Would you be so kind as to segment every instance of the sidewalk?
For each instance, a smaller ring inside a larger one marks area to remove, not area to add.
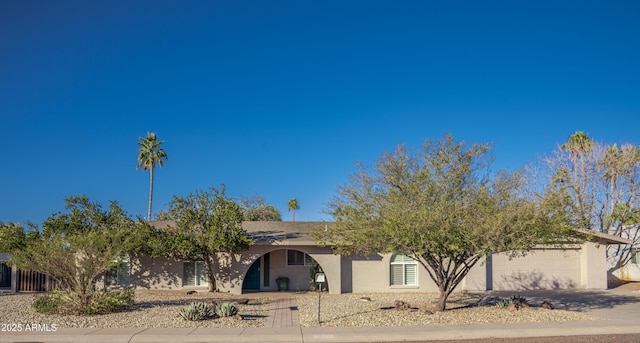
[[[569,310],[584,310],[588,313],[604,319],[599,321],[582,321],[558,323],[477,324],[473,325],[434,325],[399,327],[300,327],[294,298],[285,296],[274,300],[265,328],[230,329],[211,328],[179,329],[142,328],[106,329],[84,328],[72,329],[60,328],[55,331],[43,332],[20,332],[14,333],[0,332],[0,343],[13,342],[68,342],[73,343],[86,342],[123,343],[182,342],[188,343],[213,342],[384,342],[500,338],[612,334],[640,334],[640,326],[637,321],[640,316],[640,293],[608,291],[604,296],[595,297],[589,292],[556,291],[557,292],[533,292],[527,296],[534,298],[543,294],[545,298],[553,297],[564,304]]]
[[[54,332],[23,333],[12,334],[0,333],[0,342],[18,342],[121,343],[183,342],[187,343],[204,342],[389,342],[496,338],[558,336],[607,334],[640,334],[640,326],[633,320],[609,320],[594,322],[546,323],[528,323],[489,325],[471,325],[457,326],[439,325],[400,327],[367,327],[347,328],[343,327],[331,328],[318,327],[308,328],[294,327],[282,328],[238,329],[141,329],[136,328],[120,329],[59,329]]]

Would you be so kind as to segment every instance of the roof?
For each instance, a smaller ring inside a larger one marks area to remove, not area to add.
[[[316,246],[317,242],[313,239],[312,232],[315,229],[320,229],[332,224],[328,222],[295,222],[273,221],[244,221],[242,224],[243,228],[247,231],[247,235],[254,240],[254,243],[258,245],[299,245]],[[170,220],[165,220],[161,221],[154,221],[150,223],[158,229],[167,229],[172,227],[174,222]]]
[[[253,239],[255,244],[260,245],[299,245],[314,246],[318,244],[313,238],[312,233],[314,229],[322,229],[334,223],[328,222],[296,222],[274,221],[245,221],[241,224],[247,232],[248,236]],[[581,233],[587,235],[591,241],[603,244],[632,244],[633,240],[593,230],[576,230]],[[160,229],[170,228],[173,221],[166,220],[164,221],[155,221],[151,224]]]
[[[242,226],[247,232],[250,237],[254,239],[255,244],[262,245],[307,245],[314,246],[318,243],[313,239],[312,232],[316,229],[321,229],[332,223],[325,222],[291,222],[269,221],[245,221]]]
[[[625,238],[605,233],[599,231],[591,230],[577,230],[580,232],[590,236],[591,241],[609,245],[610,244],[633,244],[633,240]]]

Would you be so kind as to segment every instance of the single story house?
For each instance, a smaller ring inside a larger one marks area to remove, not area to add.
[[[438,291],[437,287],[421,264],[401,254],[378,254],[367,256],[349,256],[335,255],[329,247],[320,247],[312,237],[311,232],[331,223],[315,222],[243,222],[244,228],[256,243],[247,251],[233,256],[224,256],[217,282],[218,290],[239,294],[245,292],[278,290],[277,278],[287,277],[289,290],[310,290],[317,265],[321,267],[326,277],[326,283],[322,286],[332,294],[372,292]],[[548,289],[607,289],[607,264],[605,251],[608,244],[630,244],[628,239],[600,233],[593,233],[591,239],[579,245],[575,244],[561,248],[541,247],[522,256],[512,257],[505,253],[495,254],[478,263],[469,273],[459,287],[461,291]],[[141,256],[131,258],[123,273],[114,273],[110,284],[129,284],[148,289],[206,289],[207,281],[202,263]],[[161,228],[169,226],[170,222],[154,222],[156,226]]]
[[[401,254],[378,254],[367,256],[353,256],[335,255],[329,247],[320,247],[311,235],[312,230],[331,224],[320,222],[244,222],[243,227],[254,240],[254,245],[243,253],[231,255],[221,255],[222,260],[217,280],[218,290],[235,294],[260,291],[278,291],[278,278],[287,278],[289,291],[306,291],[312,287],[312,279],[319,266],[327,278],[322,288],[333,294],[373,292],[439,291],[423,267],[415,261]],[[630,240],[610,235],[594,232],[589,240],[581,244],[568,245],[562,248],[550,247],[541,247],[521,256],[513,257],[505,253],[495,254],[477,263],[459,286],[459,291],[554,289],[607,289],[607,273],[606,246],[610,244],[629,244]],[[147,256],[129,256],[107,274],[104,281],[108,285],[134,286],[142,289],[187,290],[207,289],[207,280],[202,262],[185,261],[166,258],[151,258]],[[152,223],[159,228],[168,228],[172,222],[160,221]]]

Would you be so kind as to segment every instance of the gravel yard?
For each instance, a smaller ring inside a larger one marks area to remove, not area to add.
[[[242,299],[244,297],[223,293],[209,294],[204,292],[188,295],[184,292],[137,291],[135,299],[135,304],[129,311],[95,316],[64,316],[39,314],[32,309],[31,304],[37,295],[30,294],[0,295],[0,317],[3,324],[43,324],[54,325],[58,327],[81,328],[87,327],[98,328],[117,327],[121,328],[134,327],[161,328],[183,328],[200,327],[209,328],[264,327],[269,312],[270,304],[269,299],[252,297],[246,305],[237,305],[243,320],[232,318],[221,318],[195,322],[185,320],[178,315],[179,310],[194,301],[208,302],[213,299],[218,302],[231,301]]]
[[[233,295],[222,293],[209,294],[204,292],[189,295],[181,291],[137,291],[133,308],[129,311],[105,315],[87,316],[63,316],[38,314],[32,309],[31,304],[37,295],[29,294],[5,295],[0,296],[0,318],[4,324],[43,324],[74,328],[93,327],[97,328],[118,327],[177,328],[204,327],[235,328],[264,327],[270,308],[269,294]],[[437,301],[437,293],[383,293],[331,295],[323,293],[321,299],[321,326],[403,326],[433,324],[464,324],[530,322],[558,322],[592,320],[600,319],[582,313],[539,308],[537,304],[517,311],[513,311],[493,306],[497,298],[481,298],[477,295],[465,294],[454,294],[449,299],[446,312],[431,313]],[[222,318],[196,322],[187,321],[178,316],[179,310],[193,301],[234,301],[240,299],[250,299],[246,305],[239,304],[238,309],[244,320],[233,318]],[[296,298],[301,325],[306,327],[317,326],[317,312],[318,298],[317,293],[289,294]],[[411,304],[412,310],[397,310],[393,307],[395,300],[401,300]],[[370,298],[370,301],[362,301],[362,297]]]
[[[323,294],[321,298],[321,326],[405,326],[431,324],[447,324],[451,325],[462,324],[530,322],[558,322],[592,320],[601,320],[595,317],[582,313],[559,310],[550,310],[538,307],[541,304],[534,304],[530,307],[514,311],[493,306],[497,298],[480,298],[476,296],[465,294],[454,294],[448,299],[447,311],[431,313],[436,305],[438,297],[438,293],[373,293],[371,294],[353,294],[333,295]],[[318,300],[317,294],[306,294],[297,296],[297,301],[301,325],[306,327],[318,326],[317,318]],[[405,310],[395,310],[394,305],[394,300],[401,300],[410,304],[413,309]],[[363,297],[371,298],[371,301],[362,301]]]

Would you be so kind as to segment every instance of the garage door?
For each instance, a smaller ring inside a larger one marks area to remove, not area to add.
[[[528,253],[524,256],[510,257],[506,254],[497,254],[492,256],[490,265],[492,280],[487,280],[494,290],[524,290],[547,289],[560,289],[577,288],[580,284],[580,261],[578,249],[546,249],[544,250],[535,250]]]

